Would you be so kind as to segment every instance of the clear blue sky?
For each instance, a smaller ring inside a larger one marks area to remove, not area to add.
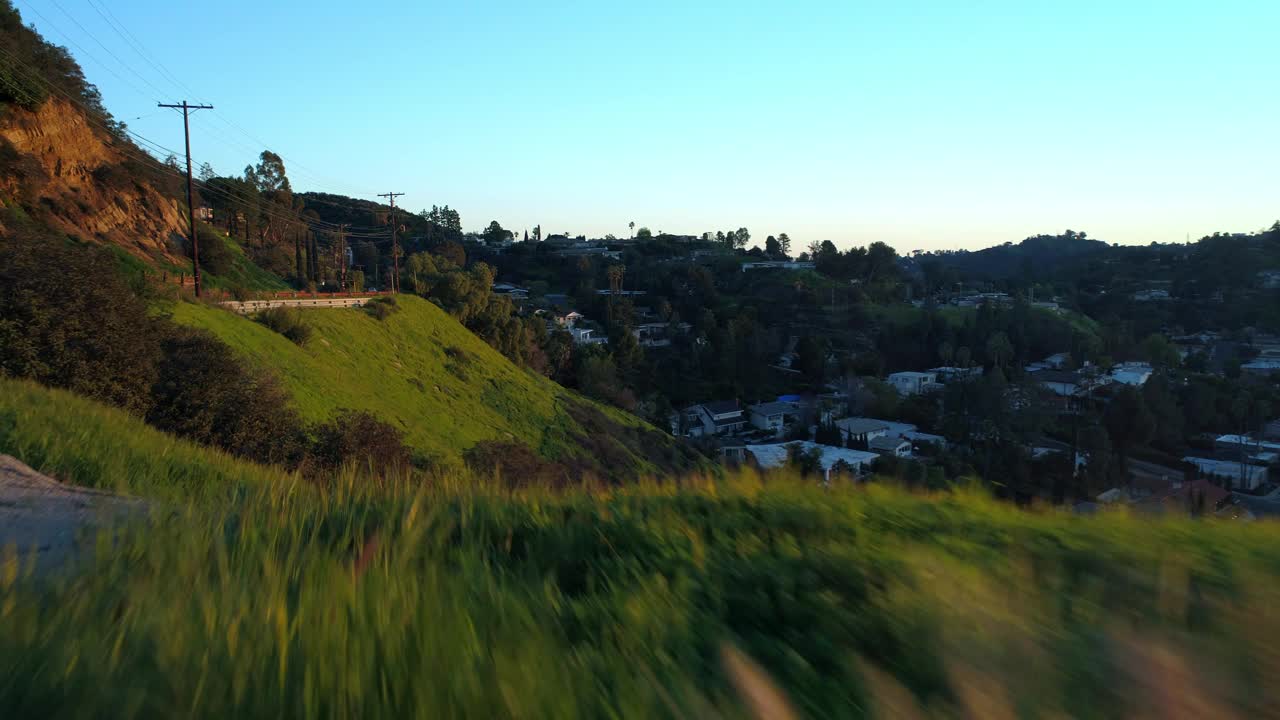
[[[407,193],[400,203],[413,210],[449,203],[473,230],[494,219],[519,232],[541,222],[545,231],[625,235],[629,220],[658,231],[690,233],[747,226],[760,244],[766,235],[787,231],[799,245],[822,238],[846,246],[884,240],[899,249],[972,248],[1070,228],[1113,242],[1180,241],[1216,231],[1251,231],[1280,219],[1280,3],[1273,0],[1190,2],[892,1],[756,2],[360,2],[16,0],[17,7],[47,38],[71,48],[115,115],[136,131],[171,148],[182,147],[179,117],[156,111],[157,86],[166,101],[189,95],[136,53],[94,7],[105,7],[215,112],[196,116],[192,153],[224,174],[240,171],[261,148],[240,129],[284,155],[295,186],[367,197],[390,189]]]

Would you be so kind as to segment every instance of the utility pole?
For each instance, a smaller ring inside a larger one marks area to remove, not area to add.
[[[345,234],[345,230],[349,224],[343,223],[338,226],[338,245],[340,276],[340,288],[343,292],[347,291],[347,256]]]
[[[395,198],[405,193],[389,192],[383,194],[379,194],[380,197],[388,197],[390,206],[390,216],[392,235],[392,245],[393,265],[394,273],[391,282],[391,288],[392,292],[399,292],[399,282],[398,263],[399,251],[397,237],[397,230],[395,210]]]
[[[185,99],[181,105],[158,103],[158,107],[166,108],[181,109],[183,115],[186,158],[186,187],[189,216],[189,226],[193,271],[194,290],[197,297],[201,296],[201,278],[199,262],[198,241],[195,222],[193,192],[192,164],[190,146],[189,123],[189,116],[191,112],[201,109],[213,109],[213,105],[190,105]]]

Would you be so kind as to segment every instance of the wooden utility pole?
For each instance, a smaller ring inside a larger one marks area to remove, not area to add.
[[[338,242],[337,244],[339,256],[340,280],[340,289],[345,292],[347,289],[347,255],[346,248],[345,229],[350,224],[344,223],[338,225]]]
[[[199,262],[198,239],[196,230],[194,210],[192,164],[190,146],[189,123],[189,116],[191,112],[201,109],[213,109],[213,105],[190,105],[185,99],[181,105],[158,103],[159,107],[166,108],[181,109],[183,114],[186,161],[186,189],[188,205],[189,228],[193,269],[194,290],[197,297],[201,296],[201,278]]]
[[[393,276],[391,282],[391,288],[392,292],[399,292],[399,283],[398,262],[399,252],[397,234],[395,198],[405,193],[389,192],[383,194],[379,194],[380,197],[388,197],[390,206],[390,219],[392,235]]]

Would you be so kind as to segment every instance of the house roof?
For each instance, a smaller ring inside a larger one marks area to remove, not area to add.
[[[904,444],[910,443],[900,437],[894,437],[880,436],[869,441],[868,446],[870,449],[891,450],[897,451]]]
[[[836,425],[854,435],[860,435],[875,431],[888,430],[889,425],[883,421],[866,418],[845,418],[836,422]]]
[[[916,379],[921,379],[931,377],[935,375],[935,373],[929,372],[905,371],[902,371],[889,374],[890,379],[897,377]]]
[[[1080,374],[1075,372],[1046,369],[1030,373],[1030,376],[1033,380],[1044,383],[1049,383],[1070,384],[1079,385],[1082,381]]]
[[[808,441],[795,441],[797,442],[746,446],[746,450],[752,454],[763,468],[776,468],[785,466],[788,458],[788,446],[799,444],[806,452],[818,447],[822,452],[820,463],[824,471],[830,470],[836,463],[842,460],[852,466],[868,465],[877,461],[879,457],[876,453],[822,445]]]
[[[793,412],[793,407],[789,404],[781,402],[766,402],[753,405],[749,408],[751,413],[768,416]]]
[[[702,406],[710,415],[718,415],[736,412],[741,412],[737,400],[729,401],[715,401],[701,404]]]

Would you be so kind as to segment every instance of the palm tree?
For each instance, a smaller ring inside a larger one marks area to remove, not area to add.
[[[629,228],[631,232],[631,236],[633,240],[634,238],[634,233],[635,223],[636,222],[633,221],[629,222]]]
[[[619,294],[622,288],[625,271],[625,265],[616,264],[607,267],[607,276],[610,284],[611,296]]]

